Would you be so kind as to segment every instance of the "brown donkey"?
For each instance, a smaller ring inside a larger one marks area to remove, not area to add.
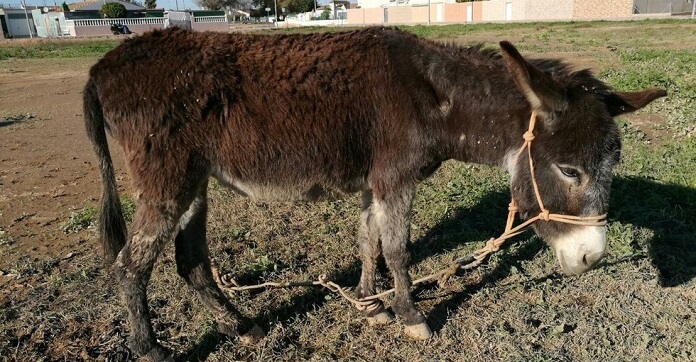
[[[423,340],[432,334],[422,314],[416,310],[409,289],[411,282],[408,272],[410,213],[417,184],[429,176],[447,159],[505,167],[511,176],[511,192],[524,219],[540,213],[531,181],[527,155],[516,157],[532,112],[538,114],[532,153],[539,190],[547,209],[559,214],[583,216],[605,214],[613,168],[620,156],[620,138],[612,116],[639,109],[666,92],[657,89],[630,93],[615,93],[585,70],[573,71],[557,60],[525,60],[510,43],[501,42],[501,52],[439,44],[396,29],[371,28],[349,32],[301,35],[262,35],[199,33],[176,29],[152,32],[125,41],[93,66],[84,94],[85,125],[100,164],[103,190],[99,231],[107,259],[113,266],[129,316],[132,350],[157,361],[172,357],[156,340],[149,319],[146,290],[152,268],[161,248],[174,237],[178,272],[214,313],[221,333],[253,340],[263,333],[234,308],[213,280],[206,242],[206,188],[211,176],[249,198],[268,200],[319,200],[361,191],[363,200],[359,236],[363,272],[355,293],[359,298],[375,294],[375,262],[381,253],[392,273],[396,292],[391,308],[402,318],[409,336]],[[606,241],[604,227],[572,225],[542,220],[534,228],[555,251],[565,273],[578,274],[590,269],[603,257]],[[137,211],[127,236],[119,202],[105,130],[123,147],[137,200]],[[393,318],[382,305],[366,313],[371,323],[386,323]]]

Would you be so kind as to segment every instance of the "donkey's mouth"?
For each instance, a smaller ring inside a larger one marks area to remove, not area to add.
[[[589,270],[595,266],[604,256],[604,252],[596,253],[584,254],[579,262],[572,258],[567,258],[561,253],[557,254],[558,259],[563,271],[567,275],[572,276],[581,274]]]
[[[606,231],[605,227],[595,226],[585,226],[576,229],[570,233],[559,238],[551,244],[556,253],[557,258],[563,270],[566,275],[578,275],[587,271],[596,265],[603,257],[605,253],[606,243]]]

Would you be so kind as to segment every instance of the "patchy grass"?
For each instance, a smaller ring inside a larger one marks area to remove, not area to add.
[[[93,227],[98,219],[98,213],[96,207],[89,206],[71,213],[68,219],[60,225],[60,229],[66,234],[78,232]],[[127,223],[131,223],[136,208],[136,204],[129,195],[125,194],[120,197],[124,219]]]
[[[623,157],[616,170],[611,195],[608,256],[596,269],[578,277],[561,277],[554,255],[538,237],[526,234],[517,237],[479,269],[453,279],[443,290],[427,284],[413,291],[437,337],[425,343],[404,339],[400,322],[373,329],[345,302],[323,290],[298,288],[237,293],[233,299],[243,313],[254,317],[269,335],[259,346],[245,346],[216,334],[212,316],[176,273],[172,246],[168,244],[154,270],[148,294],[155,334],[183,360],[231,361],[236,360],[381,360],[385,361],[478,360],[693,360],[696,356],[696,253],[693,248],[696,232],[696,145],[693,129],[696,112],[694,60],[696,37],[675,37],[668,34],[695,34],[695,22],[662,20],[645,22],[613,22],[468,25],[409,28],[421,35],[459,43],[485,42],[491,45],[504,38],[514,40],[527,54],[561,56],[597,70],[601,78],[623,91],[658,86],[667,88],[670,94],[640,112],[617,119],[623,138]],[[312,280],[322,273],[343,285],[354,285],[359,278],[360,268],[355,237],[359,216],[358,197],[318,204],[271,204],[248,201],[211,181],[208,238],[214,265],[243,282]],[[0,356],[13,360],[133,360],[125,342],[128,332],[125,313],[108,272],[103,270],[96,253],[76,256],[69,261],[18,259],[11,268],[16,277],[0,296]],[[507,177],[503,172],[487,167],[449,162],[420,187],[414,210],[412,230],[413,262],[410,271],[414,278],[432,273],[454,258],[480,247],[481,241],[502,232],[508,198]],[[381,267],[378,289],[390,288],[389,272]],[[130,198],[122,198],[126,216],[132,217],[134,205]]]
[[[77,211],[71,213],[67,221],[60,225],[60,229],[67,234],[68,233],[75,233],[85,229],[93,227],[97,217],[98,216],[96,208],[89,206]]]
[[[64,39],[52,40],[38,39],[36,40],[26,40],[8,41],[0,42],[0,60],[13,59],[59,58],[67,58],[96,57],[100,56],[120,43],[120,40],[108,39],[97,40],[81,39]]]

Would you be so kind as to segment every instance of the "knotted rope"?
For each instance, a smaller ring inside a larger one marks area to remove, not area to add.
[[[532,143],[535,138],[534,130],[536,122],[537,114],[534,110],[531,115],[528,129],[523,135],[524,142],[516,156],[518,160],[526,149],[534,192],[540,209],[540,213],[517,226],[513,227],[515,216],[518,210],[516,201],[512,199],[509,205],[505,230],[499,237],[489,239],[483,247],[467,255],[454,260],[448,267],[412,282],[413,286],[434,280],[438,282],[438,287],[443,287],[448,280],[460,270],[470,270],[479,266],[487,256],[499,250],[505,240],[524,232],[527,227],[540,220],[547,222],[552,221],[585,226],[606,226],[606,214],[595,216],[589,216],[583,217],[559,214],[554,214],[544,207],[536,180],[531,150]],[[267,288],[279,288],[321,286],[333,292],[337,293],[350,302],[359,310],[373,310],[379,308],[381,304],[380,299],[395,292],[395,288],[390,289],[374,295],[358,299],[354,298],[351,288],[341,286],[331,281],[327,280],[325,275],[320,275],[316,281],[296,282],[268,282],[256,285],[240,286],[229,274],[220,276],[213,268],[214,277],[218,285],[222,290],[230,292]]]

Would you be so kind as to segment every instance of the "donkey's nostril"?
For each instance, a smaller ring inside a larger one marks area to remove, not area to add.
[[[589,265],[589,263],[587,261],[587,254],[584,254],[582,258],[582,261],[584,265]]]

